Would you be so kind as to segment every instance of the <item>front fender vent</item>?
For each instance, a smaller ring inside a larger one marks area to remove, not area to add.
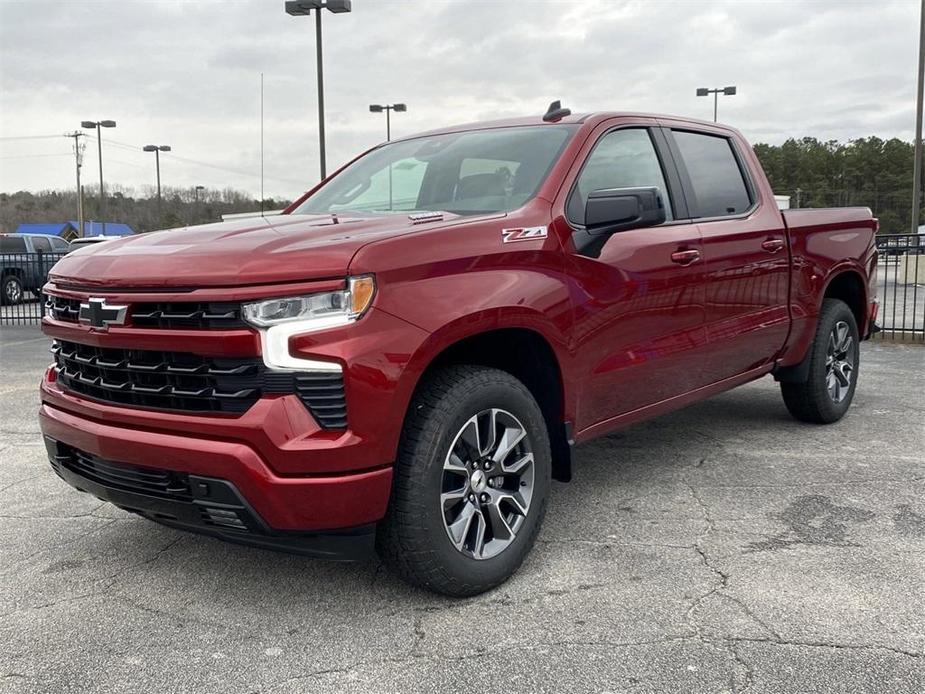
[[[328,429],[345,429],[347,425],[347,414],[344,382],[342,373],[299,373],[294,379],[295,392],[323,428]]]

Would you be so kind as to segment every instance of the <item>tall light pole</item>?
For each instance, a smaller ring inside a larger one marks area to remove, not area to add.
[[[320,153],[320,172],[322,181],[326,176],[326,162],[324,116],[323,62],[322,55],[322,26],[321,11],[324,7],[333,13],[347,13],[351,11],[351,0],[286,0],[285,5],[285,11],[292,16],[306,16],[315,10],[316,30],[316,57],[318,96]]]
[[[171,152],[171,147],[167,145],[162,145],[158,146],[154,145],[147,145],[142,148],[144,152],[154,152],[156,160],[157,199],[159,207],[161,203],[161,183],[159,161],[159,156],[160,152]]]
[[[369,107],[370,112],[377,113],[386,112],[387,136],[387,141],[390,141],[390,112],[394,110],[396,112],[407,112],[407,106],[403,102],[390,105],[385,105],[371,104]]]
[[[83,204],[82,187],[80,178],[82,163],[82,159],[85,146],[85,143],[80,142],[80,138],[86,135],[78,130],[73,132],[65,134],[65,137],[74,138],[74,146],[76,170],[77,203],[78,237],[84,237]]]
[[[717,122],[718,105],[718,95],[721,93],[728,96],[736,95],[737,91],[736,86],[729,86],[722,88],[697,88],[696,93],[697,97],[706,96],[712,93],[714,96],[714,114],[713,118],[714,122]]]
[[[922,152],[923,122],[923,89],[925,89],[925,0],[922,0],[920,11],[920,23],[919,54],[917,84],[916,129],[914,147],[913,198],[912,221],[911,234],[918,234],[920,221],[922,169],[923,165]]]
[[[96,129],[97,134],[100,186],[100,201],[101,235],[105,236],[106,212],[103,175],[101,135],[101,128],[115,128],[117,123],[113,120],[92,121],[86,120],[81,122],[81,127],[85,129]]]

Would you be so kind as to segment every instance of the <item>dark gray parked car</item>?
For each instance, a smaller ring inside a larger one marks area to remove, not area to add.
[[[69,251],[69,243],[58,237],[36,234],[0,234],[0,303],[8,305],[20,303],[28,291],[38,296],[46,280],[48,272],[58,259]]]

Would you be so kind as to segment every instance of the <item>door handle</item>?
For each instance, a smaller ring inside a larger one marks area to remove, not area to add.
[[[696,249],[691,249],[687,250],[679,250],[672,253],[671,258],[672,262],[685,266],[691,265],[701,259],[701,252]]]
[[[780,239],[771,238],[764,241],[761,245],[762,249],[766,251],[771,253],[775,253],[784,248],[785,244],[784,240]]]

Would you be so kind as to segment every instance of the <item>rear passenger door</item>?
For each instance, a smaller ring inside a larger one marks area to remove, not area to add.
[[[690,215],[699,230],[705,260],[706,328],[707,351],[701,367],[708,381],[719,381],[767,364],[783,346],[789,329],[788,301],[790,266],[785,227],[773,201],[760,201],[737,141],[724,132],[708,132],[684,129],[666,130],[683,185]]]

